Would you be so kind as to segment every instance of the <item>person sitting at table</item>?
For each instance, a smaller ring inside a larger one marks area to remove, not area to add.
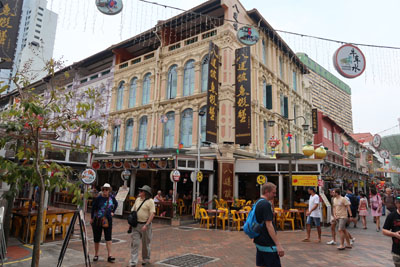
[[[162,196],[162,192],[163,191],[159,190],[158,189],[157,194],[154,198],[154,202],[157,202],[155,203],[159,202],[164,201],[164,198]]]
[[[173,197],[173,191],[171,188],[165,198],[167,201],[172,201]]]
[[[99,248],[102,232],[103,230],[104,232],[108,254],[108,258],[107,261],[112,263],[116,260],[112,255],[111,247],[112,243],[112,216],[114,216],[114,213],[118,206],[118,202],[116,200],[111,194],[111,187],[109,183],[105,183],[101,189],[103,193],[100,195],[93,201],[91,214],[91,218],[90,222],[92,226],[94,242],[95,246],[95,255],[92,261],[98,261],[98,256]],[[108,228],[104,224],[104,220],[108,220]]]

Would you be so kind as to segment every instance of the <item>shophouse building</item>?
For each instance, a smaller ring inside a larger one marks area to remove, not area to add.
[[[200,184],[199,195],[192,195],[211,199],[215,196],[227,199],[238,198],[255,199],[259,197],[259,187],[256,182],[258,174],[265,174],[268,180],[278,185],[280,206],[287,200],[289,184],[288,167],[288,157],[293,157],[293,174],[319,174],[321,160],[303,159],[301,154],[289,155],[287,136],[290,123],[291,151],[299,153],[304,142],[312,139],[312,133],[303,129],[302,124],[311,124],[311,89],[304,86],[303,75],[308,73],[308,69],[255,8],[247,12],[238,0],[211,0],[177,16],[160,22],[149,30],[111,47],[114,54],[115,68],[108,127],[110,133],[107,137],[107,152],[113,156],[95,158],[94,164],[99,175],[99,183],[110,182],[116,188],[122,185],[121,173],[125,168],[131,171],[131,177],[128,185],[131,189],[130,194],[135,195],[135,188],[148,183],[156,193],[159,188],[164,193],[173,188],[169,173],[176,167],[182,175],[177,187],[180,196],[191,194],[196,188],[191,179],[191,174],[199,168],[204,173],[204,179]],[[243,25],[250,25],[259,31],[259,38],[257,43],[249,47],[248,80],[252,82],[243,88],[250,98],[246,100],[248,132],[239,134],[237,118],[243,118],[237,110],[242,103],[238,102],[234,86],[244,80],[237,76],[239,56],[247,55],[236,49],[246,47],[238,39],[238,32]],[[281,144],[277,149],[277,159],[272,157],[268,142],[271,138],[279,139]],[[216,79],[218,90],[214,91],[210,85],[211,78]],[[216,110],[209,108],[217,94]],[[237,140],[244,136],[248,138],[247,144]],[[208,134],[214,134],[214,140],[209,142]],[[270,128],[268,121],[274,120],[274,125]],[[215,55],[221,64],[215,64]],[[213,128],[209,121],[216,121]],[[217,70],[212,74],[211,66]],[[198,164],[198,152],[201,158]]]
[[[353,133],[352,107],[351,100],[351,89],[347,84],[342,81],[304,53],[297,53],[297,55],[300,59],[309,69],[309,73],[305,77],[305,81],[310,88],[312,93],[312,103],[313,107],[321,111],[332,119],[349,134]]]

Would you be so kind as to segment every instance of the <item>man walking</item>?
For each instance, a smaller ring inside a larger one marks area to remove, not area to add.
[[[138,223],[136,227],[133,227],[132,231],[131,254],[130,266],[135,267],[138,263],[138,255],[140,244],[140,240],[142,240],[142,265],[148,264],[150,260],[150,245],[152,238],[152,221],[155,215],[155,206],[154,201],[151,197],[152,195],[151,188],[146,185],[139,189],[139,198],[137,198],[132,208],[132,211],[137,211],[137,219]]]
[[[382,233],[387,236],[392,237],[392,251],[391,249],[394,264],[396,267],[400,267],[400,197],[396,197],[395,202],[396,210],[388,215],[385,221],[383,228]]]
[[[395,198],[393,194],[392,195],[392,190],[390,188],[386,188],[385,193],[383,199],[383,204],[385,205],[387,210],[389,210],[390,213],[394,212],[396,209],[395,203]]]
[[[333,205],[335,197],[335,193],[334,189],[330,189],[331,203],[332,214],[331,219],[331,228],[332,240],[327,242],[328,245],[335,245],[337,244],[336,239],[336,220],[334,216],[334,214]]]
[[[307,220],[306,224],[307,232],[307,237],[302,241],[305,242],[310,242],[311,225],[313,221],[316,227],[317,227],[318,235],[318,242],[321,242],[321,228],[320,223],[321,213],[319,203],[320,205],[320,199],[318,195],[316,194],[315,189],[314,187],[310,187],[309,189],[308,187],[308,192],[310,195],[310,197],[308,205],[308,211],[306,212]]]
[[[359,204],[359,202],[358,198],[354,195],[350,189],[349,187],[346,191],[346,196],[349,200],[351,205],[350,206],[351,212],[351,216],[349,213],[349,225],[352,221],[354,224],[354,228],[358,227],[357,226],[357,212]]]
[[[351,217],[352,215],[350,207],[350,203],[345,198],[341,196],[340,188],[336,188],[335,191],[335,197],[333,202],[334,204],[333,209],[334,217],[338,224],[338,229],[340,236],[340,240],[341,244],[338,248],[339,250],[343,250],[346,248],[352,248],[347,230],[346,229],[346,223],[348,214],[348,212]],[[343,245],[345,240],[346,239],[347,246]]]
[[[273,222],[273,212],[272,205],[274,198],[276,195],[276,187],[273,183],[269,182],[262,186],[262,197],[266,201],[261,201],[256,205],[255,210],[256,221],[260,223],[264,221],[259,237],[254,238],[254,242],[257,248],[256,261],[256,265],[260,267],[280,267],[281,265],[280,261],[280,257],[284,257],[284,251],[277,237],[276,228]]]

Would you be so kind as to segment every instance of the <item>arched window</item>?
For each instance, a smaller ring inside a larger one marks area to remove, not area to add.
[[[266,48],[267,50],[265,40],[262,40],[262,46],[263,60],[263,64],[266,65],[267,63],[267,53]]]
[[[175,114],[173,111],[166,113],[167,121],[164,126],[164,147],[167,148],[173,148],[174,146],[174,139],[175,121]]]
[[[172,65],[168,72],[167,87],[167,99],[172,99],[176,98],[177,90],[177,65]]]
[[[118,151],[119,144],[120,130],[120,125],[115,125],[113,131],[113,140],[112,151],[114,152]]]
[[[201,68],[201,92],[206,92],[208,88],[208,70],[209,65],[208,55],[203,58]]]
[[[191,147],[192,145],[192,134],[193,114],[193,110],[191,109],[187,109],[182,112],[181,118],[180,133],[180,141],[183,145],[185,147]]]
[[[123,96],[124,86],[125,82],[123,81],[121,81],[118,87],[117,92],[117,97],[116,110],[121,110],[123,105]]]
[[[136,77],[131,80],[129,94],[129,108],[131,108],[135,106],[136,100],[137,83],[137,79]]]
[[[268,127],[267,122],[265,119],[263,123],[264,140],[264,153],[267,154],[268,141],[268,137],[267,128]]]
[[[147,73],[144,77],[143,83],[142,96],[142,105],[145,105],[149,103],[150,97],[150,79],[151,73]]]
[[[205,113],[205,115],[201,117],[201,143],[203,147],[204,144],[202,143],[206,141],[206,126],[207,110],[207,106],[203,106],[200,110],[200,111],[204,111]]]
[[[133,119],[129,119],[126,124],[125,137],[125,151],[126,151],[132,150],[133,146],[132,148],[133,131],[133,127],[134,123],[133,124]]]
[[[148,117],[144,116],[140,119],[139,126],[139,132],[138,149],[141,150],[145,150],[147,145],[146,146],[147,140],[147,118]]]
[[[190,60],[185,64],[184,71],[184,75],[183,92],[183,96],[186,96],[193,95],[194,91],[195,81],[195,77],[194,60]]]

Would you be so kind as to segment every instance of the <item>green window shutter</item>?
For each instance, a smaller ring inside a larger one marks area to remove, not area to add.
[[[288,118],[288,97],[284,97],[284,117],[287,118]]]
[[[272,108],[272,85],[267,85],[266,88],[266,108],[271,110]]]

